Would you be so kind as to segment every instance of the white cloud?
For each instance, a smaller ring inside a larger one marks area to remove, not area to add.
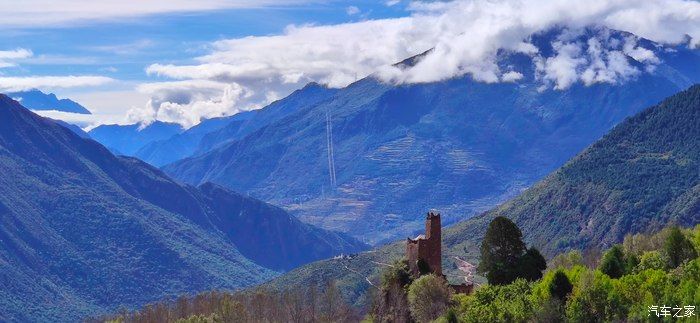
[[[67,76],[0,76],[0,92],[12,92],[21,91],[38,88],[45,89],[72,88],[76,87],[99,86],[113,81],[113,79],[107,77],[90,75],[88,76],[76,76],[71,75]],[[17,66],[19,61],[25,61],[33,57],[33,51],[20,48],[13,50],[0,51],[0,68]]]
[[[96,51],[105,52],[120,55],[127,55],[134,54],[154,46],[154,41],[147,39],[143,39],[125,44],[110,45],[94,46],[86,48],[92,50]]]
[[[401,2],[401,0],[388,0],[385,2],[386,6],[389,6],[390,7],[395,5]]]
[[[522,73],[514,71],[510,71],[503,74],[501,78],[502,82],[515,82],[523,78],[524,76]]]
[[[555,56],[544,59],[539,57],[535,60],[537,69],[540,78],[556,83],[555,89],[565,89],[575,83],[579,76],[578,70],[587,61],[580,57],[581,53],[581,49],[579,45],[574,43],[564,44],[560,42],[554,44]]]
[[[0,92],[10,92],[23,91],[37,88],[40,89],[47,89],[68,88],[98,86],[114,81],[113,79],[101,76],[28,76],[26,77],[0,77]]]
[[[42,54],[40,55],[33,55],[30,57],[23,58],[17,61],[19,64],[30,65],[98,65],[101,63],[101,59],[97,57],[91,56],[78,56],[56,55],[50,55]]]
[[[102,124],[127,124],[134,123],[125,116],[125,110],[143,106],[150,98],[149,94],[134,92],[133,88],[135,84],[116,81],[105,87],[87,89],[77,88],[55,91],[63,97],[67,97],[81,104],[86,107],[91,111],[92,115],[80,115],[56,113],[48,117],[73,123],[85,128],[90,129]]]
[[[140,90],[154,94],[153,99],[139,111],[135,110],[130,111],[132,119],[136,121],[141,116],[145,122],[155,118],[181,123],[186,126],[198,123],[200,118],[233,114],[237,112],[262,107],[272,99],[285,95],[311,81],[317,81],[335,87],[344,86],[375,71],[375,67],[402,59],[429,48],[432,43],[418,41],[418,37],[406,38],[401,46],[387,47],[383,45],[384,39],[377,34],[393,39],[402,38],[398,33],[407,29],[411,19],[404,18],[328,26],[289,26],[283,35],[224,40],[213,43],[211,54],[197,58],[198,65],[153,64],[146,69],[147,74],[170,78],[181,81],[149,84]]]
[[[639,62],[645,63],[658,64],[660,61],[656,56],[653,51],[642,47],[637,45],[637,41],[638,40],[631,36],[625,39],[623,47],[623,52],[634,59]]]
[[[202,0],[195,1],[187,0],[142,0],[137,2],[118,0],[23,0],[19,1],[0,1],[0,12],[4,15],[0,22],[0,27],[31,28],[46,26],[62,26],[95,21],[102,21],[122,18],[137,17],[166,13],[209,11],[220,9],[259,8],[264,7],[297,5],[312,2],[321,2],[317,0]]]
[[[246,105],[240,104],[253,95],[237,83],[224,83],[205,80],[186,80],[182,81],[143,84],[139,86],[138,91],[150,95],[148,103],[146,108],[134,108],[130,109],[127,116],[129,121],[147,123],[157,120],[180,123],[187,128],[199,123],[201,118],[207,118],[220,117],[225,115],[242,111],[240,107]]]
[[[33,110],[33,112],[41,116],[53,119],[67,122],[88,130],[95,127],[93,125],[97,124],[97,120],[101,122],[109,123],[110,120],[98,117],[94,115],[73,113],[54,110]]]
[[[16,61],[22,59],[27,58],[32,56],[32,52],[29,50],[21,48],[11,50],[3,50],[5,51],[0,50],[0,68],[12,67],[17,65]]]
[[[666,1],[658,0],[650,1],[618,0],[566,1],[562,0],[500,1],[475,0],[448,2],[414,2],[411,6],[416,12],[413,18],[413,28],[432,31],[436,44],[433,52],[411,69],[404,70],[394,67],[382,67],[381,77],[398,82],[430,82],[437,81],[470,73],[475,80],[491,82],[501,73],[494,61],[495,53],[501,49],[519,52],[532,52],[531,46],[523,42],[532,34],[557,26],[567,26],[573,32],[572,36],[578,36],[577,31],[584,26],[599,25],[631,32],[636,34],[641,31],[644,36],[661,43],[675,43],[683,40],[686,34],[691,36],[695,45],[700,35],[700,2],[673,0]],[[578,73],[578,64],[586,64],[587,61],[578,57],[576,44],[569,44],[559,49],[559,55],[551,60],[545,71],[550,72],[547,77],[557,79],[556,88],[563,88],[580,79]],[[659,13],[647,21],[641,20],[634,21],[623,19],[623,24],[609,17],[619,17],[622,13],[651,11]],[[607,78],[599,69],[598,73],[590,80],[602,80]],[[618,64],[609,64],[605,67],[623,68]],[[615,59],[616,53],[609,58]]]
[[[14,92],[38,89],[46,92],[51,91],[73,91],[88,88],[92,88],[107,85],[112,85],[117,81],[111,78],[97,75],[56,75],[38,76],[34,75],[22,76],[4,76],[0,72],[0,92]],[[44,111],[36,113],[55,119],[63,120],[85,127],[93,127],[99,124],[110,123],[124,123],[124,110],[129,99],[138,98],[132,93],[120,93],[119,97],[114,97],[104,92],[91,92],[100,94],[98,100],[91,99],[86,106],[92,111],[92,115],[75,114],[57,111]],[[0,51],[0,68],[21,65],[18,63],[43,64],[92,64],[90,60],[84,57],[50,56],[40,55],[35,57],[31,50],[21,49]],[[108,111],[94,108],[99,107],[112,106],[116,104],[119,108]],[[80,102],[82,97],[79,93],[73,92],[69,97]],[[138,105],[142,105],[147,98],[141,97]],[[107,70],[117,70],[112,67]]]
[[[618,83],[633,77],[640,72],[628,62],[628,56],[651,68],[659,62],[652,49],[639,46],[636,38],[621,39],[607,39],[604,29],[597,35],[582,34],[582,27],[596,25],[627,31],[661,43],[679,43],[690,37],[690,46],[698,46],[700,42],[700,2],[686,0],[501,0],[466,0],[449,2],[415,2],[410,3],[411,17],[376,20],[326,26],[305,25],[288,27],[281,35],[222,40],[211,44],[209,55],[195,58],[196,63],[189,65],[153,64],[146,69],[149,74],[179,80],[165,83],[158,89],[151,83],[153,98],[141,111],[133,110],[132,115],[146,118],[161,117],[188,125],[198,122],[198,117],[227,114],[262,106],[272,94],[284,95],[310,81],[315,81],[339,88],[371,73],[388,82],[407,83],[433,82],[467,74],[481,82],[514,82],[524,77],[522,71],[507,69],[502,72],[496,59],[499,50],[523,53],[533,57],[538,79],[546,87],[564,89],[578,82],[589,84],[600,82]],[[556,26],[567,26],[566,33],[554,42],[554,54],[545,57],[529,41],[530,35]],[[413,67],[397,67],[390,64],[430,49],[434,49]]]
[[[116,67],[110,66],[108,67],[103,68],[100,70],[105,71],[110,73],[114,73],[118,72],[118,69]]]
[[[348,6],[346,9],[346,13],[351,16],[354,15],[359,14],[361,11],[358,7],[354,6]]]
[[[638,75],[642,72],[630,64],[630,58],[640,63],[648,63],[648,70],[660,62],[657,56],[650,50],[639,47],[635,38],[630,36],[624,38],[612,37],[605,28],[581,42],[581,33],[567,30],[552,44],[555,54],[547,58],[537,55],[534,59],[536,70],[536,77],[544,82],[543,90],[552,84],[555,89],[562,90],[567,88],[579,81],[586,85],[591,85],[597,83],[605,83],[618,84]]]

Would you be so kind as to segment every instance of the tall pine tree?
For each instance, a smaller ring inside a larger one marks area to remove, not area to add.
[[[489,284],[502,285],[510,283],[520,276],[519,267],[519,263],[526,250],[526,246],[522,239],[522,234],[517,225],[507,218],[499,216],[493,219],[488,228],[481,246],[481,257],[478,269],[488,280]]]

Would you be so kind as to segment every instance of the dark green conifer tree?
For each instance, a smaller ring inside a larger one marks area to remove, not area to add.
[[[541,254],[536,248],[531,248],[521,257],[520,266],[519,264],[520,272],[520,277],[530,281],[535,281],[542,278],[542,273],[547,267],[547,263],[545,259]]]
[[[520,276],[519,264],[526,249],[525,243],[522,240],[522,234],[517,225],[507,218],[499,216],[493,219],[490,223],[481,245],[481,258],[478,270],[485,275],[488,280],[489,284],[500,285],[508,284],[512,282]]]
[[[620,245],[615,245],[609,250],[604,255],[600,265],[599,270],[607,275],[612,278],[618,278],[624,275],[626,266],[624,257],[624,253]]]
[[[665,253],[668,259],[668,264],[670,268],[675,268],[677,267],[687,260],[694,259],[697,255],[697,253],[693,246],[692,242],[684,235],[678,227],[672,227],[664,246]]]
[[[561,301],[564,301],[571,292],[573,290],[573,286],[568,278],[565,273],[561,270],[557,270],[554,274],[554,276],[549,286],[549,290],[551,295]]]

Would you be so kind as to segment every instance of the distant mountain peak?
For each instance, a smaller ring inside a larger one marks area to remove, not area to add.
[[[322,84],[321,84],[314,81],[306,84],[301,90],[319,88],[328,88],[328,87]]]
[[[530,66],[506,66],[511,62],[506,59],[499,64],[507,69],[514,70],[531,77],[539,86],[541,90],[546,89],[564,90],[578,83],[588,86],[601,83],[612,84],[622,84],[628,81],[638,78],[641,74],[653,72],[656,66],[661,63],[661,58],[665,46],[624,31],[615,30],[601,25],[591,25],[575,28],[565,26],[556,26],[543,31],[532,34],[525,42],[533,47],[527,50],[527,45],[523,45],[525,51],[531,51],[529,62]]]
[[[53,93],[45,93],[37,89],[30,89],[32,90],[8,93],[7,95],[15,100],[20,101],[23,106],[29,109],[39,111],[44,111],[53,110],[57,111],[81,114],[92,114],[89,110],[80,104],[70,99],[60,99]]]

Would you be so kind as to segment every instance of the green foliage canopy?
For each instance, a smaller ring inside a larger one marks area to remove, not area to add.
[[[434,320],[441,316],[447,310],[450,299],[450,292],[446,281],[442,277],[438,277],[432,274],[428,274],[420,277],[411,284],[408,291],[408,300],[412,317],[418,322],[429,322]]]

